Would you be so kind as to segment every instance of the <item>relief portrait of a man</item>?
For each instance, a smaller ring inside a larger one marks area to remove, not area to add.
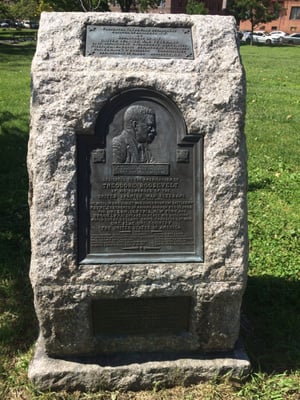
[[[150,163],[154,162],[153,158],[148,146],[152,143],[156,135],[157,135],[156,128],[155,114],[151,108],[140,105],[133,105],[128,107],[124,114],[123,121],[123,131],[118,136],[114,137],[112,141],[113,163]]]

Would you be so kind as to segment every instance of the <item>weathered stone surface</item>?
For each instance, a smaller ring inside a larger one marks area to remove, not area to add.
[[[50,358],[45,354],[43,344],[37,341],[35,357],[30,366],[29,377],[41,390],[65,390],[66,388],[70,391],[81,390],[95,391],[100,390],[133,390],[152,389],[158,385],[163,388],[181,385],[186,386],[198,383],[202,381],[226,375],[232,378],[245,378],[250,371],[250,364],[239,342],[233,351],[227,353],[207,355],[199,354],[185,354],[175,353],[166,355],[149,353],[139,354],[132,353],[124,355],[103,357],[98,359],[86,359],[85,362],[72,361]]]
[[[34,292],[36,309],[44,351],[50,356],[66,357],[124,352],[198,352],[232,351],[239,336],[240,307],[246,282],[247,256],[246,191],[246,149],[243,129],[245,106],[245,80],[237,46],[235,22],[231,17],[205,16],[99,13],[42,13],[37,49],[32,65],[31,129],[28,156],[29,171],[32,255],[30,276]],[[132,88],[147,88],[162,94],[175,103],[184,118],[187,134],[203,136],[203,183],[202,194],[204,201],[203,232],[203,262],[180,262],[82,265],[78,263],[77,194],[76,135],[94,135],[97,116],[113,96]],[[192,298],[190,334],[183,336],[135,336],[123,338],[95,337],[91,329],[90,304],[92,299],[103,298],[154,297],[159,296],[188,296]],[[191,27],[194,50],[194,60],[170,59],[84,57],[86,25],[109,25]],[[31,368],[30,376],[41,386],[94,388],[102,375],[107,388],[149,387],[158,377],[148,376],[151,368],[136,365],[122,368],[116,374],[114,369],[68,363],[63,361],[56,362],[37,353]],[[203,367],[200,362],[188,372],[192,361],[180,361],[180,369],[186,372],[191,382],[207,368],[211,377],[217,371],[224,371],[220,365],[228,365],[226,361],[215,364],[210,359],[208,367]],[[154,375],[169,369],[171,376],[179,364],[170,362],[164,367],[158,366]],[[244,368],[249,362],[229,364],[229,368]],[[172,378],[168,375],[165,383],[172,385]]]

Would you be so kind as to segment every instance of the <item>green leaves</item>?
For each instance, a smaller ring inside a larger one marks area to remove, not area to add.
[[[237,21],[237,25],[241,21],[250,20],[252,29],[260,23],[265,22],[271,21],[277,18],[280,12],[281,8],[280,4],[276,1],[274,2],[271,0],[228,0],[227,7],[230,14],[234,15]]]
[[[186,12],[188,14],[208,14],[208,9],[206,8],[204,3],[196,0],[189,0],[187,1]]]

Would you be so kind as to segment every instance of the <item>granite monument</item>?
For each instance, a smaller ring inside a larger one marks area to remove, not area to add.
[[[102,13],[42,13],[36,53],[32,65],[31,127],[28,156],[32,254],[30,275],[40,332],[29,371],[29,378],[42,390],[87,390],[110,389],[135,390],[153,387],[158,380],[164,386],[195,383],[222,374],[243,375],[249,372],[249,362],[239,343],[241,301],[246,283],[247,263],[246,150],[244,132],[245,100],[245,77],[239,53],[235,22],[233,17]]]

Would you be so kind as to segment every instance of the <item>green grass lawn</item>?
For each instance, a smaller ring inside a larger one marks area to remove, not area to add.
[[[12,42],[32,41],[36,40],[37,34],[37,30],[32,29],[18,28],[1,28],[0,31],[0,42]]]
[[[0,151],[1,155],[0,172],[1,185],[0,204],[0,399],[7,400],[19,399],[68,400],[83,399],[122,400],[203,400],[215,399],[300,400],[300,245],[299,241],[300,211],[300,142],[300,47],[281,47],[245,46],[240,48],[247,75],[247,107],[246,130],[249,158],[249,213],[250,247],[249,278],[243,304],[241,329],[247,351],[253,366],[253,373],[246,382],[215,381],[188,388],[179,388],[159,390],[155,386],[151,392],[129,393],[99,393],[95,394],[39,393],[29,382],[26,374],[34,343],[38,332],[28,274],[30,253],[28,227],[26,155],[29,123],[30,65],[34,51],[34,44],[24,43],[18,45],[0,44],[0,72],[1,76],[0,109]]]
[[[249,190],[248,199],[249,209],[250,249],[249,278],[244,304],[244,313],[250,321],[252,331],[246,337],[248,352],[252,357],[252,364],[266,372],[300,369],[300,282],[300,170],[300,81],[299,77],[300,53],[299,48],[285,47],[258,47],[250,46],[241,48],[243,61],[247,72],[247,85],[248,89],[246,129],[249,157]]]

